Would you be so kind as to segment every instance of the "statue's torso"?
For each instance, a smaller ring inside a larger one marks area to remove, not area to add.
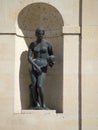
[[[48,64],[47,59],[49,56],[49,51],[48,53],[49,49],[48,51],[49,43],[45,42],[47,41],[43,41],[40,43],[36,43],[38,42],[31,43],[31,48],[34,55],[34,59],[36,59],[35,62],[35,63],[41,67],[47,66]]]

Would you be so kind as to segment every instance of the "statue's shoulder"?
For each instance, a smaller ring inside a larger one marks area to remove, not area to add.
[[[49,46],[51,46],[50,42],[46,40],[44,40],[44,43],[48,45]]]
[[[31,42],[29,46],[29,49],[32,49],[32,51],[36,43],[35,41],[33,42]]]

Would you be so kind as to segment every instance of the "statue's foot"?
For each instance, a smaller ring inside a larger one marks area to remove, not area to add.
[[[49,108],[45,106],[43,106],[42,109],[45,110],[49,110]]]
[[[31,109],[35,110],[42,110],[42,107],[38,106],[36,106]]]
[[[41,108],[39,102],[38,102],[34,103],[34,104],[30,106],[30,109],[39,110]]]

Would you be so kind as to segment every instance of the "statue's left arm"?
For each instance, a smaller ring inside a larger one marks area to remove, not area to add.
[[[55,63],[55,56],[54,56],[52,47],[49,43],[48,50],[49,57],[48,60],[49,66],[52,67]]]

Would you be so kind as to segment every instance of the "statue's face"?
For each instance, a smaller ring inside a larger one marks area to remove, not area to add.
[[[39,29],[36,31],[36,35],[39,40],[42,40],[45,32],[44,30],[40,28],[41,29]]]
[[[41,39],[39,40],[43,39],[44,34],[43,30],[39,30],[39,32],[37,34],[38,39]]]

